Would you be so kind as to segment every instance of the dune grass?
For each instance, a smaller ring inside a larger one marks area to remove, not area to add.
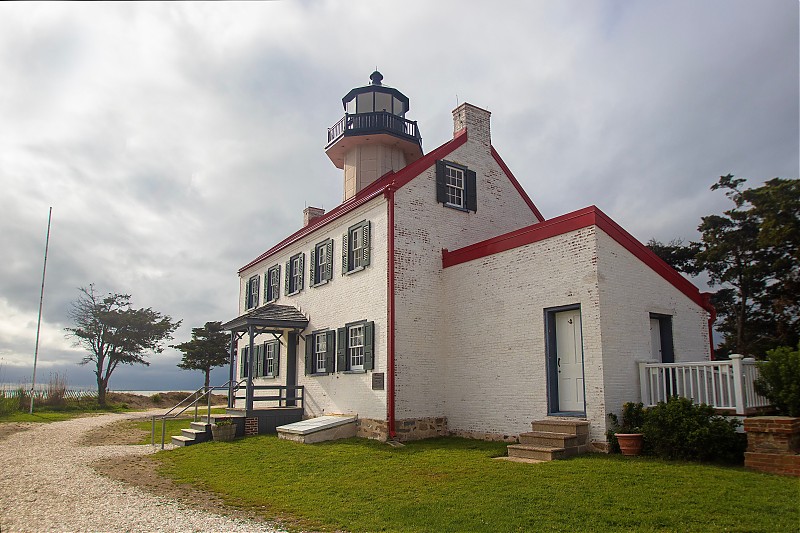
[[[800,484],[797,480],[726,467],[616,456],[592,455],[540,464],[523,464],[491,459],[506,454],[504,444],[451,438],[421,441],[399,448],[361,438],[306,446],[264,435],[225,443],[214,442],[158,454],[165,475],[218,493],[228,504],[255,510],[271,518],[280,517],[288,528],[357,531],[715,531],[794,531],[799,522],[798,499]]]

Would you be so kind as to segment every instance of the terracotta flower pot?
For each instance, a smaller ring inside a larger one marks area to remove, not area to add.
[[[639,433],[625,434],[617,433],[616,436],[622,454],[626,456],[635,456],[641,453],[643,445],[643,434]]]

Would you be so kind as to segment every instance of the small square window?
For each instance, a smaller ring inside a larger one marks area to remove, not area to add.
[[[436,163],[436,193],[437,201],[447,207],[466,212],[477,212],[477,173],[463,165],[439,159]]]
[[[447,204],[461,208],[464,208],[464,171],[458,168],[447,166],[446,171]]]

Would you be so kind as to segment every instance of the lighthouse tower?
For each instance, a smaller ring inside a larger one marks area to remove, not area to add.
[[[388,172],[398,170],[422,157],[422,141],[416,121],[408,121],[404,116],[409,109],[409,99],[398,90],[382,84],[383,75],[376,71],[371,74],[369,85],[352,89],[342,100],[345,113],[344,117],[328,130],[328,142],[326,146],[326,153],[336,167],[344,170],[344,202],[353,197],[361,190]]]

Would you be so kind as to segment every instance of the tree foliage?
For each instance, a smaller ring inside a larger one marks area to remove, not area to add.
[[[66,328],[67,334],[75,339],[76,345],[83,347],[88,351],[79,364],[85,365],[93,362],[98,388],[98,400],[101,406],[105,406],[109,379],[119,364],[128,365],[141,364],[150,366],[146,358],[150,353],[160,353],[163,349],[163,342],[172,338],[172,334],[179,326],[181,321],[173,322],[171,317],[148,308],[134,309],[131,305],[131,296],[126,294],[112,293],[103,296],[95,292],[94,285],[90,284],[88,288],[79,288],[81,295],[73,303],[68,315],[75,326]]]
[[[755,188],[743,189],[744,180],[729,174],[721,177],[710,189],[723,190],[734,206],[720,215],[714,214],[703,217],[698,229],[702,235],[700,241],[685,245],[679,240],[664,244],[652,239],[647,245],[658,255],[676,269],[691,275],[707,274],[709,286],[718,288],[712,299],[718,315],[717,328],[725,338],[720,348],[721,353],[739,353],[761,356],[768,350],[783,345],[796,345],[800,337],[800,180],[774,178]]]
[[[222,366],[228,363],[230,336],[224,332],[220,322],[206,322],[203,327],[193,328],[191,340],[171,347],[180,350],[183,354],[183,358],[177,366],[187,370],[202,370],[205,375],[204,387],[208,387],[210,383],[210,372],[212,368]]]
[[[768,361],[759,362],[759,375],[754,384],[757,392],[769,399],[781,414],[796,417],[800,416],[800,343],[795,351],[787,346],[777,348],[768,352]]]

